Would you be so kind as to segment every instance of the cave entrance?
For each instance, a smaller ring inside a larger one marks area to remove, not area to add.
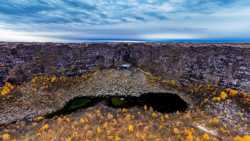
[[[183,112],[188,109],[188,103],[187,103],[180,97],[176,94],[166,93],[145,93],[147,94],[143,94],[139,97],[127,96],[110,96],[90,97],[78,97],[71,100],[60,110],[56,112],[52,113],[47,116],[48,118],[52,117],[56,115],[62,115],[71,113],[79,109],[86,108],[93,106],[94,106],[99,103],[100,103],[109,107],[114,108],[134,108],[132,107],[143,108],[146,104],[148,107],[152,107],[155,111],[163,113],[173,113],[178,111]]]
[[[171,113],[179,111],[182,112],[186,111],[188,107],[188,103],[185,102],[181,97],[176,94],[164,93],[149,93],[141,96],[139,100],[140,100],[147,105],[150,106],[155,110],[159,112],[166,113]]]
[[[156,111],[164,113],[171,113],[176,112],[178,111],[183,112],[188,108],[188,104],[180,97],[176,94],[164,93],[146,93],[148,94],[144,94],[139,97],[123,97],[119,96],[115,97],[111,97],[105,100],[108,102],[106,102],[108,106],[116,108],[128,108],[137,107],[141,108],[145,106],[143,105],[148,105],[146,106],[151,107]]]

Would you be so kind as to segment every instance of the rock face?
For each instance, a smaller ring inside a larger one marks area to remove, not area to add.
[[[191,83],[220,85],[222,87],[232,87],[246,91],[250,91],[250,44],[173,44],[127,43],[77,44],[33,43],[0,43],[0,86],[3,86],[4,82],[8,81],[15,84],[19,84],[32,78],[32,76],[40,74],[51,74],[67,76],[75,76],[83,74],[95,68],[116,68],[127,64],[142,68],[154,74],[162,77],[166,79],[172,79],[177,80],[183,85],[187,85]]]

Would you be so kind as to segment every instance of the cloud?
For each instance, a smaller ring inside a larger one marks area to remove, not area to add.
[[[8,34],[8,36],[0,37],[0,40],[7,40],[56,41],[79,41],[89,39],[137,39],[144,40],[157,39],[180,39],[185,38],[189,39],[198,38],[250,38],[250,34],[249,30],[250,24],[250,11],[248,6],[250,1],[242,0],[194,0],[192,1],[186,0],[100,0],[19,0],[8,0],[0,2],[0,35]]]
[[[201,38],[200,36],[196,37],[198,36],[187,34],[170,34],[164,33],[162,34],[148,34],[142,35],[141,39],[142,37],[142,39],[153,40],[158,39],[156,40],[167,39],[194,39]]]
[[[1,35],[1,40],[6,41],[10,41],[10,42],[14,41],[21,42],[30,42],[34,41],[39,42],[62,42],[65,40],[59,40],[55,38],[51,38],[39,36],[33,35],[32,33],[26,32],[17,32],[10,30],[8,30],[0,29],[0,32],[2,36]]]

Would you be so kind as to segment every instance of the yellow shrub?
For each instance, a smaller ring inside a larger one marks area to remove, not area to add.
[[[221,92],[219,98],[220,96],[221,100],[225,100],[228,96],[226,92],[224,91]]]
[[[68,137],[67,139],[66,137],[66,141],[72,141],[72,137]]]
[[[43,131],[46,130],[50,127],[48,126],[50,125],[46,124],[44,125],[40,128],[42,132]]]
[[[3,96],[8,95],[14,88],[14,87],[11,83],[7,82],[6,82],[4,86],[0,89],[0,94]]]
[[[202,141],[209,141],[209,135],[206,133],[202,135],[201,140]]]
[[[229,89],[226,89],[227,92],[229,96],[236,96],[238,94],[238,90],[227,88]]]
[[[133,125],[129,125],[128,127],[128,131],[131,132],[135,131],[134,130],[134,126]]]
[[[193,141],[194,139],[192,131],[189,130],[187,133],[187,135],[185,139],[185,141]]]
[[[242,137],[238,136],[233,139],[235,140],[233,141],[250,141],[250,135],[247,135]]]
[[[2,140],[5,141],[10,141],[10,134],[6,133],[5,132],[2,136]]]
[[[229,96],[228,91],[221,91],[218,96],[212,98],[214,99],[211,100],[218,102],[226,100],[228,97]]]
[[[209,122],[210,124],[214,126],[219,124],[220,120],[216,117],[215,117],[209,120]]]
[[[114,140],[116,141],[120,141],[122,139],[117,135],[115,135]]]
[[[219,97],[213,97],[213,99],[212,100],[216,102],[220,102],[221,100],[221,98]]]
[[[45,118],[42,116],[37,116],[39,117],[35,117],[34,120],[35,121],[37,122],[43,120]]]

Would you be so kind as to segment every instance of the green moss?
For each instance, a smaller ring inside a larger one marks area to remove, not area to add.
[[[126,102],[124,98],[114,97],[112,98],[111,99],[111,104],[116,107],[120,107],[125,104],[126,104]]]
[[[78,98],[80,99],[76,99],[71,102],[67,105],[66,110],[71,111],[69,110],[74,110],[79,108],[87,106],[90,102],[91,104],[91,99],[83,98]]]
[[[75,98],[71,100],[59,111],[46,115],[46,118],[50,118],[57,115],[62,115],[69,114],[81,108],[86,108],[94,105],[101,100],[99,98],[85,97],[78,97],[76,98]]]

